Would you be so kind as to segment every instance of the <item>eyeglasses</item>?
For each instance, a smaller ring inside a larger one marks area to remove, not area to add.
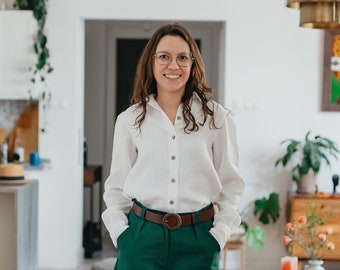
[[[157,63],[163,66],[165,66],[169,65],[172,61],[173,58],[172,57],[169,53],[163,52],[159,52],[154,55]],[[181,54],[176,57],[176,61],[178,65],[179,66],[183,67],[187,67],[190,66],[195,58],[191,55],[189,54]]]

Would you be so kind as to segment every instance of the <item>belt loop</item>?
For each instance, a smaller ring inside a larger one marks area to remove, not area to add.
[[[195,224],[195,218],[196,220],[195,215],[195,213],[193,213],[195,212],[191,213],[190,217],[191,215],[191,223],[194,224]]]
[[[198,211],[194,213],[195,217],[194,223],[200,223],[200,212]]]
[[[133,200],[132,198],[133,203],[134,203],[140,207],[141,209],[141,213],[140,211],[139,217],[142,217],[140,218],[145,219],[145,214],[147,210],[144,206],[145,205],[143,205],[138,201],[136,201],[138,200],[134,198]]]
[[[143,219],[145,218],[146,209],[142,204],[141,209],[140,217]]]

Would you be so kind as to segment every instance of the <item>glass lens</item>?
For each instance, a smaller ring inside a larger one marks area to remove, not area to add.
[[[172,60],[172,56],[169,54],[165,52],[159,52],[155,54],[155,57],[158,64],[165,66],[170,64]],[[191,65],[193,59],[190,54],[181,54],[176,57],[176,61],[179,66],[186,67]]]
[[[163,52],[158,52],[160,53],[156,53],[155,58],[156,56],[156,62],[157,60],[158,64],[162,65],[166,65],[170,64],[170,63],[172,59],[171,55],[168,54]]]

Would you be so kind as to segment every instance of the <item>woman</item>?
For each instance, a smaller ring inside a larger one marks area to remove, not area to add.
[[[195,269],[206,270],[218,269],[218,255],[235,227],[241,223],[236,209],[245,185],[238,171],[238,153],[236,141],[234,121],[230,111],[210,100],[212,89],[206,85],[203,61],[196,43],[188,32],[182,25],[176,23],[162,26],[153,35],[144,49],[138,64],[130,107],[118,116],[116,122],[110,175],[105,184],[104,200],[107,206],[102,216],[114,244],[118,248],[119,254],[115,269],[120,270],[142,270],[165,269],[188,270]],[[212,202],[220,209],[215,214]]]

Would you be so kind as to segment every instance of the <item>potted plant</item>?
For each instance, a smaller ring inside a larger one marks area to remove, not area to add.
[[[276,161],[275,166],[281,164],[285,167],[290,165],[292,169],[292,180],[297,182],[298,186],[297,193],[315,193],[316,189],[316,176],[320,169],[323,162],[330,167],[330,157],[337,159],[337,155],[339,151],[334,141],[328,138],[318,135],[311,139],[310,136],[311,131],[308,131],[303,141],[300,141],[292,139],[287,139],[281,142],[281,144],[287,144],[286,151],[283,156]]]
[[[298,249],[303,250],[308,260],[308,266],[304,269],[325,269],[321,266],[323,263],[322,259],[325,254],[325,252],[334,250],[335,246],[333,242],[329,241],[330,235],[334,232],[333,228],[327,225],[323,216],[332,215],[332,213],[328,213],[320,206],[309,204],[310,209],[309,213],[299,215],[296,220],[286,223],[285,229],[285,233],[283,240],[284,245],[287,246],[289,253],[292,253],[294,248],[295,253]]]
[[[244,228],[247,245],[253,249],[257,251],[262,250],[265,244],[266,240],[266,235],[264,229],[260,226],[256,224],[252,224],[251,220],[251,216],[255,217],[262,225],[266,225],[271,223],[271,220],[274,224],[279,217],[280,212],[279,199],[279,194],[273,192],[267,197],[260,198],[249,202],[243,209],[240,214],[241,216],[242,222],[241,224]],[[249,215],[250,212],[253,215]]]

